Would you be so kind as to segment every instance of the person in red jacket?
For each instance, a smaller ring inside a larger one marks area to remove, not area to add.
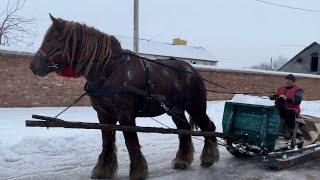
[[[292,135],[292,131],[294,128],[295,122],[295,118],[301,113],[300,104],[303,98],[304,93],[302,89],[295,84],[295,76],[291,74],[288,74],[285,78],[285,86],[282,86],[277,89],[277,93],[275,97],[275,106],[279,112],[280,113],[280,117],[284,119],[287,126],[288,127],[285,136],[286,139],[290,139]]]

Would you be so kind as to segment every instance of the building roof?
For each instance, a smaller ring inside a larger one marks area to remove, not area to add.
[[[286,63],[277,70],[277,71],[282,69],[284,67],[289,63],[298,57],[305,51],[311,48],[312,47],[318,45],[316,46],[320,46],[320,44],[316,42],[314,42],[312,43],[301,51],[296,55],[292,58]]]
[[[181,45],[174,45],[167,43],[153,41],[141,39],[139,39],[139,54],[153,55],[171,57],[191,59],[200,60],[214,61],[217,62],[217,59],[210,54],[207,50],[202,47],[187,46]],[[22,47],[0,46],[0,52],[15,53],[23,53],[21,54],[28,53],[26,54],[34,53],[37,51],[37,47],[26,47],[28,48]],[[116,37],[120,42],[123,49],[126,49],[133,50],[133,38],[122,36],[116,36]]]

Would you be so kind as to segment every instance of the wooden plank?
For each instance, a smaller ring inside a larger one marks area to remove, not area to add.
[[[234,116],[233,118],[234,114],[234,111],[231,111],[230,115],[229,115],[227,123],[226,130],[225,132],[230,133],[231,129],[232,125],[233,127],[233,122]]]
[[[305,151],[311,150],[315,150],[315,149],[320,147],[320,143],[316,144],[314,144],[306,146],[300,149],[295,150],[291,150],[283,152],[274,152],[268,153],[272,156],[278,157],[282,157],[284,155],[292,156],[299,153],[303,153]]]
[[[271,167],[278,169],[282,169],[286,168],[312,160],[320,157],[320,149],[319,149],[312,151],[310,149],[310,152],[303,152],[306,154],[302,154],[295,156],[297,157],[291,157],[288,159],[282,159],[272,155],[271,156],[267,155],[266,158],[267,161]],[[303,150],[302,148],[301,150]]]
[[[232,119],[234,114],[233,106],[228,104],[230,103],[228,102],[226,102],[224,108],[224,112],[222,121],[223,131],[225,133],[231,133],[229,132],[231,128]]]
[[[148,127],[130,126],[126,126],[114,125],[94,123],[80,122],[72,122],[50,117],[43,116],[33,115],[34,118],[38,119],[47,120],[45,121],[41,121],[27,120],[26,122],[26,126],[29,127],[58,127],[69,128],[90,129],[113,130],[131,132],[155,133],[168,134],[190,135],[195,136],[200,136],[217,137],[234,140],[237,139],[247,139],[247,135],[236,135],[228,134],[217,132],[197,131],[177,129],[170,129],[154,127]]]
[[[267,127],[268,119],[268,114],[266,109],[264,108],[262,108],[263,118],[260,129],[260,142],[262,147],[265,147],[266,145],[266,134],[268,126]]]

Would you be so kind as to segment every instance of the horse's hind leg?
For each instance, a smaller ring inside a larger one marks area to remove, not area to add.
[[[146,179],[148,176],[148,167],[147,162],[140,149],[140,146],[138,138],[136,132],[125,132],[124,130],[123,134],[124,134],[125,141],[128,151],[131,163],[130,164],[130,179]],[[135,118],[129,115],[125,112],[124,112],[119,115],[119,119],[120,125],[125,126],[135,126]]]
[[[205,141],[201,157],[200,158],[202,167],[209,167],[213,165],[213,163],[217,162],[219,159],[219,151],[216,137],[205,137]],[[200,127],[202,131],[215,131],[216,128],[214,124],[209,118],[205,112],[203,113],[198,112],[191,110],[187,112],[189,113],[191,117],[193,122]]]
[[[102,146],[103,148],[98,160],[98,161],[92,172],[91,178],[94,179],[101,179],[112,178],[115,176],[118,166],[116,150],[115,139],[115,131],[110,131],[102,130]],[[107,115],[101,112],[99,113],[98,111],[98,116],[100,123],[105,124],[116,124],[116,119],[114,119]]]
[[[176,154],[176,156],[173,160],[172,163],[172,167],[175,169],[183,169],[187,168],[191,164],[193,160],[194,150],[193,144],[190,135],[179,135],[179,148]],[[171,116],[178,129],[185,129],[189,130],[192,128],[191,127],[186,118],[184,114],[175,114]]]

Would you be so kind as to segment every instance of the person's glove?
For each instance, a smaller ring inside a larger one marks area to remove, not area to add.
[[[269,99],[272,100],[276,100],[278,98],[278,94],[273,94],[269,96]]]

